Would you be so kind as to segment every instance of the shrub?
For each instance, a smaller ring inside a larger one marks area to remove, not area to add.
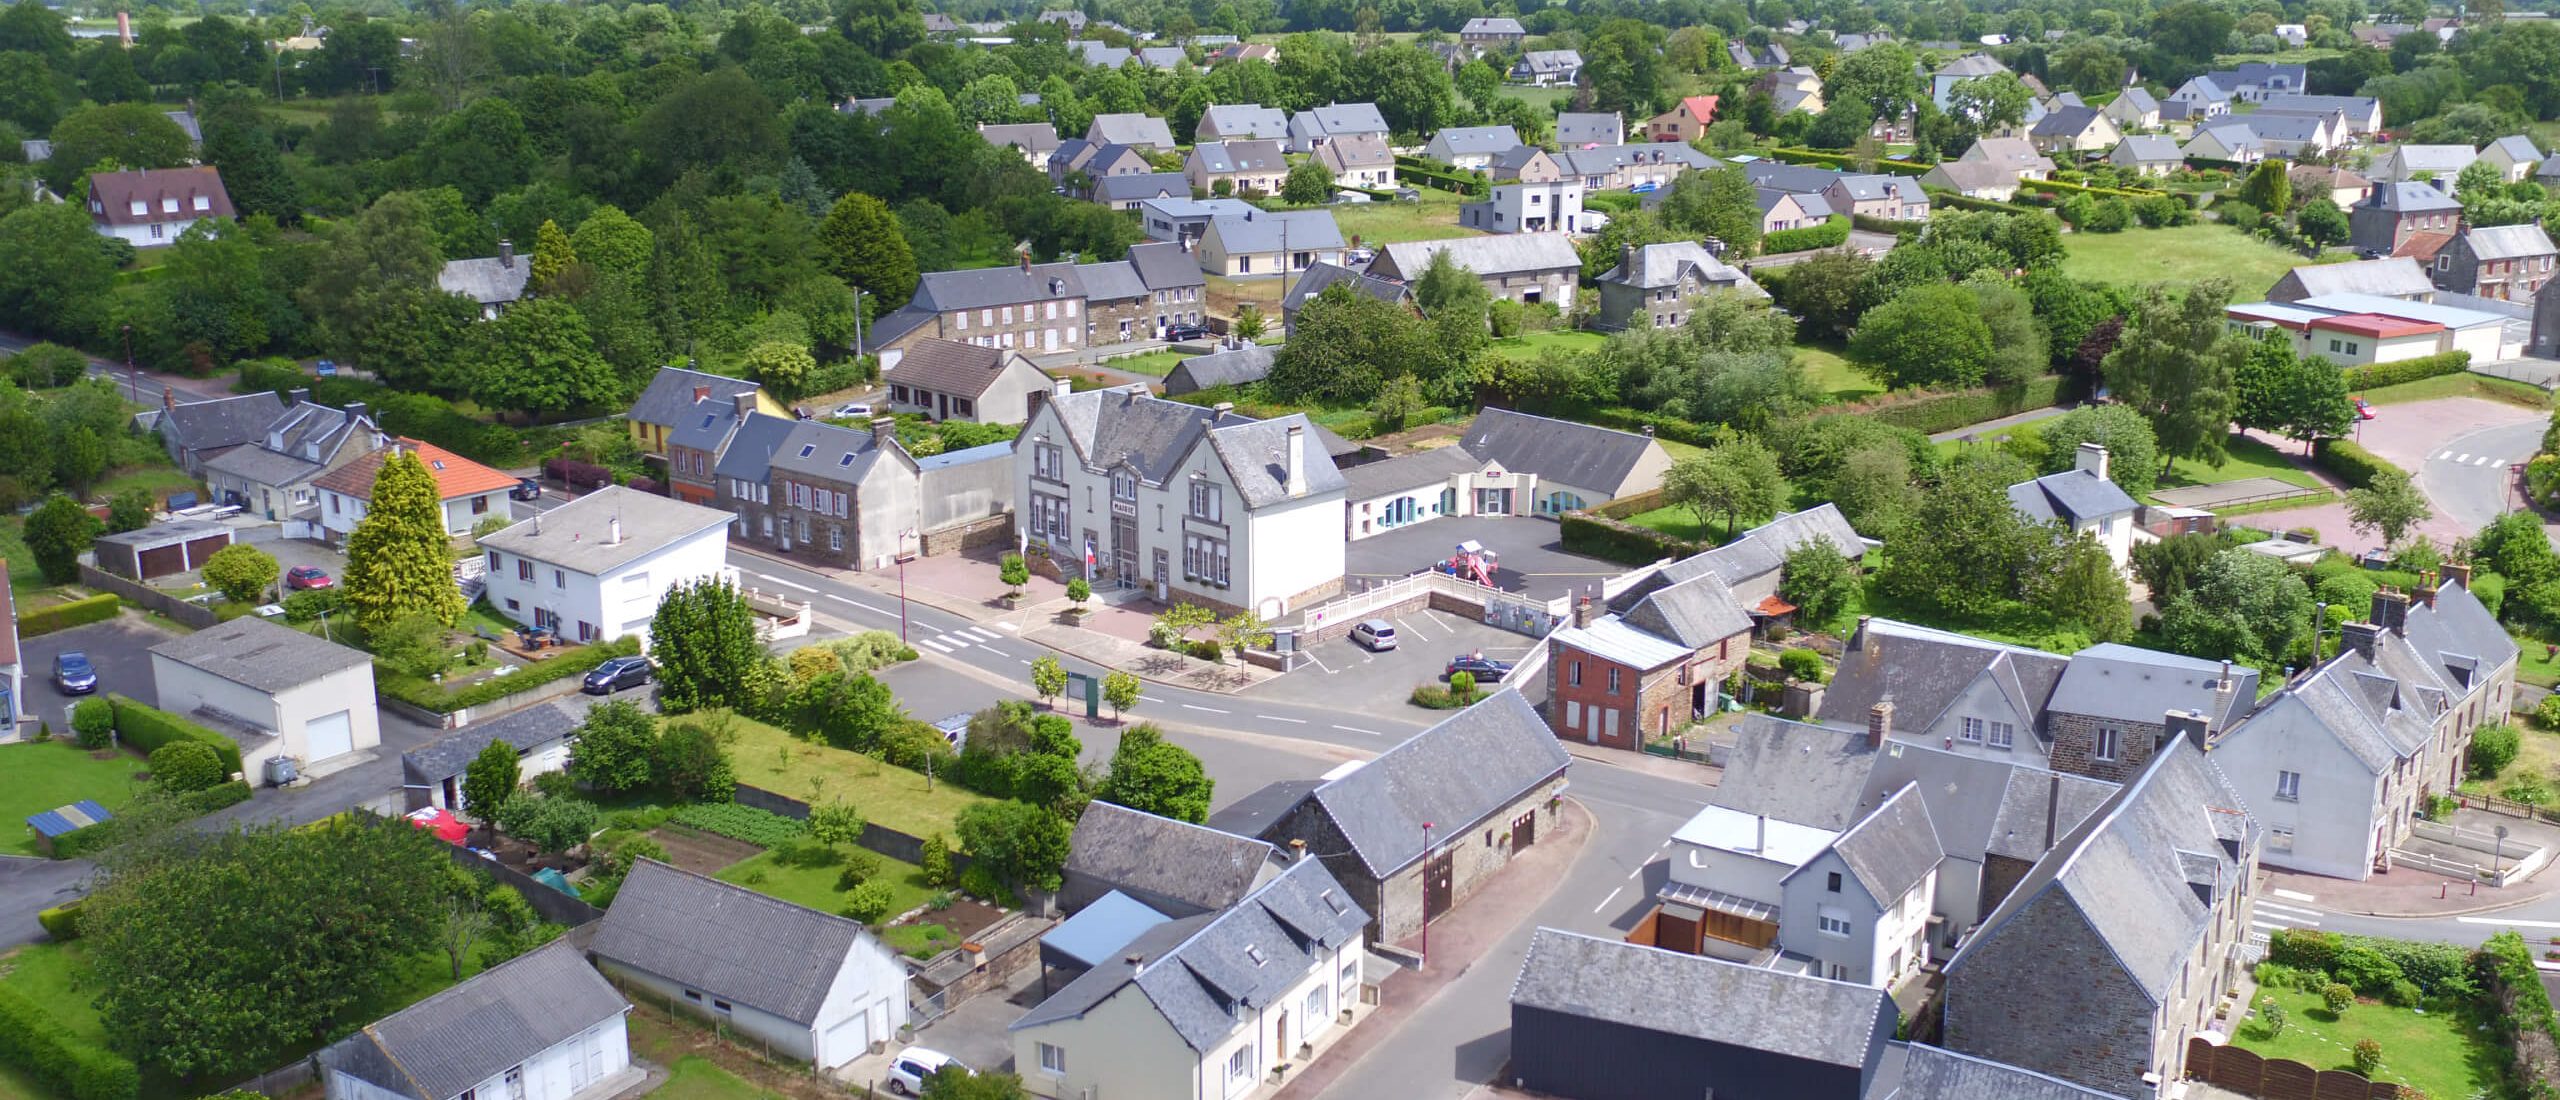
[[[1767,255],[1836,247],[1846,242],[1852,226],[1850,217],[1834,214],[1824,225],[1778,231],[1764,235],[1760,253]]]
[[[2289,1020],[2289,1013],[2283,1004],[2271,996],[2260,999],[2257,1016],[2271,1038],[2281,1034]]]
[[[855,808],[839,800],[829,805],[812,807],[806,826],[808,834],[823,844],[858,843],[864,830],[865,822]]]
[[[957,880],[961,892],[999,906],[1009,906],[1016,900],[1014,894],[983,865],[973,863]]]
[[[2302,970],[2326,973],[2336,958],[2338,945],[2328,933],[2307,929],[2279,929],[2271,935],[2267,960]]]
[[[1560,517],[1561,546],[1570,551],[1622,564],[1645,565],[1667,558],[1687,557],[1705,548],[1700,544],[1587,511],[1570,511]]]
[[[1779,667],[1791,677],[1810,683],[1821,683],[1824,678],[1824,665],[1818,652],[1808,648],[1797,647],[1784,650],[1778,657]]]
[[[1189,643],[1185,650],[1189,656],[1206,661],[1215,662],[1223,660],[1223,651],[1220,643],[1215,640],[1205,639]]]
[[[862,633],[850,639],[834,643],[830,647],[848,675],[868,673],[898,663],[917,659],[917,652],[889,632],[875,630]]]
[[[210,746],[190,741],[178,741],[163,746],[149,754],[149,764],[153,778],[165,789],[175,793],[186,793],[211,788],[225,780],[221,759]]]
[[[2253,968],[2252,975],[2257,984],[2266,988],[2281,988],[2293,986],[2300,972],[2291,966],[2271,961],[2262,961]]]
[[[113,705],[114,723],[124,742],[146,753],[154,752],[165,744],[180,740],[193,740],[209,745],[221,756],[225,775],[240,773],[243,768],[239,747],[235,742],[197,724],[169,713],[139,703],[123,695],[110,695],[107,700]]]
[[[934,833],[924,841],[920,863],[924,878],[928,884],[937,887],[948,887],[954,885],[957,878],[953,870],[952,856],[948,842],[941,833]]]
[[[671,819],[678,824],[768,848],[778,847],[801,835],[804,830],[803,822],[764,810],[732,802],[690,804],[677,809]]]
[[[547,475],[561,481],[570,488],[582,490],[595,490],[613,482],[612,472],[604,467],[568,458],[553,458],[543,464]]]
[[[1414,688],[1409,698],[1413,705],[1436,710],[1447,710],[1462,709],[1466,704],[1448,687],[1435,683],[1425,683]]]
[[[22,612],[18,619],[19,634],[22,639],[114,618],[121,609],[119,598],[111,594],[102,594]]]
[[[2423,994],[2416,982],[2405,980],[2392,983],[2386,988],[2383,998],[2387,1004],[2397,1007],[2416,1007],[2423,999]]]
[[[73,1100],[131,1100],[139,1094],[139,1070],[133,1063],[79,1039],[40,1006],[15,989],[0,986],[0,1062],[15,1067],[57,1095]]]
[[[2350,390],[2360,390],[2407,383],[2438,376],[2462,373],[2468,369],[2471,354],[2467,351],[2451,351],[2412,359],[2347,368],[2341,372]]]
[[[850,891],[877,877],[882,867],[882,861],[877,855],[868,851],[857,850],[842,855],[844,864],[837,881],[836,888],[841,891]]]
[[[2325,1006],[2334,1014],[2341,1014],[2355,1003],[2355,991],[2345,984],[2333,982],[2324,986],[2319,992]]]
[[[2532,716],[2534,722],[2545,729],[2560,731],[2560,693],[2547,695],[2537,704]]]
[[[2531,806],[2539,806],[2552,801],[2552,791],[2547,781],[2540,775],[2526,774],[2510,780],[2501,793],[2508,800]]]
[[[2382,1048],[2378,1041],[2370,1038],[2358,1040],[2353,1049],[2352,1064],[2357,1073],[2370,1077],[2382,1066]]]
[[[78,938],[81,931],[81,905],[77,901],[63,906],[41,910],[38,915],[39,923],[55,942],[67,942]]]
[[[343,593],[337,588],[299,591],[289,594],[282,602],[287,622],[297,624],[309,623],[325,615],[338,613],[345,603]]]
[[[2502,722],[2482,726],[2475,731],[2473,744],[2468,763],[2469,772],[2473,778],[2494,779],[2515,759],[2520,749],[2520,735],[2514,726]]]
[[[786,843],[772,849],[775,861],[783,865],[802,868],[816,868],[841,864],[845,858],[843,850],[832,845],[811,840],[800,840]]]
[[[894,901],[893,892],[887,883],[865,882],[850,890],[840,912],[844,917],[865,924],[874,923],[889,915],[889,910]]]
[[[115,723],[114,707],[106,700],[93,697],[82,701],[73,708],[72,721],[79,745],[85,749],[98,750],[108,746]]]
[[[609,642],[580,647],[568,653],[525,667],[510,675],[487,679],[449,690],[426,679],[412,676],[378,662],[375,669],[377,693],[440,715],[478,706],[560,679],[579,676],[612,657],[638,654],[640,643],[636,635]]]
[[[2377,949],[2373,942],[2360,938],[2341,944],[2333,965],[2329,971],[2339,982],[2358,992],[2378,994],[2406,976],[2397,963]]]
[[[2397,467],[2350,440],[2337,438],[2322,438],[2313,445],[2313,462],[2337,476],[2350,488],[2364,488],[2384,472],[2400,472]]]
[[[1978,388],[1949,391],[1927,391],[1891,395],[1853,404],[1828,406],[1823,415],[1864,415],[1893,426],[1905,428],[1925,434],[1952,430],[1989,420],[2059,403],[2064,395],[2065,380],[2046,375],[2007,389]]]

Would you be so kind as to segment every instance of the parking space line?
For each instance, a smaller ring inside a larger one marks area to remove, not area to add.
[[[1401,630],[1410,631],[1425,640],[1430,640],[1432,636],[1426,632],[1415,630],[1404,618],[1398,617],[1393,620]]]
[[[1377,731],[1336,724],[1331,728],[1372,736],[1385,736]]]
[[[1194,704],[1185,703],[1180,705],[1185,709],[1217,714],[1228,714],[1232,712],[1226,710],[1202,706]]]
[[[1262,720],[1283,722],[1293,724],[1308,724],[1307,720],[1303,719],[1269,715],[1255,715],[1254,717]]]
[[[1596,915],[1605,910],[1623,890],[1623,886],[1612,890],[1593,911]]]
[[[1321,659],[1316,656],[1311,649],[1305,652],[1309,660],[1329,675],[1334,674],[1336,671],[1327,666]]]
[[[1436,610],[1425,608],[1424,615],[1429,618],[1437,625],[1448,631],[1454,636],[1456,629],[1454,625],[1442,618]]]

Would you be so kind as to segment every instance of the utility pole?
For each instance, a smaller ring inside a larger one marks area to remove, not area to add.
[[[866,293],[860,287],[852,287],[855,303],[856,342],[854,348],[858,358],[864,354],[864,329],[862,303]]]

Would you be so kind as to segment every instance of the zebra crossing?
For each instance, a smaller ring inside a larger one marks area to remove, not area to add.
[[[2254,903],[2249,942],[2263,950],[2274,931],[2288,929],[2315,929],[2321,926],[2321,912],[2308,908],[2268,901],[2262,898]]]
[[[927,639],[918,639],[916,644],[945,655],[974,646],[985,649],[999,657],[1011,657],[1008,653],[988,643],[1003,640],[1002,635],[976,626],[968,626]]]
[[[2492,455],[2474,455],[2467,453],[2459,453],[2448,449],[2438,451],[2431,458],[2440,461],[2446,461],[2461,465],[2480,467],[2502,463]]]

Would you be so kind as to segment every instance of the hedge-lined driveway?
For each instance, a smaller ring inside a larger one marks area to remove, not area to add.
[[[50,722],[57,735],[69,732],[68,709],[83,697],[65,696],[52,681],[54,657],[62,652],[77,651],[87,654],[98,675],[98,698],[113,692],[148,702],[157,698],[149,649],[178,635],[138,613],[129,612],[109,621],[82,626],[22,640],[20,648],[26,682],[20,708],[23,714]]]

